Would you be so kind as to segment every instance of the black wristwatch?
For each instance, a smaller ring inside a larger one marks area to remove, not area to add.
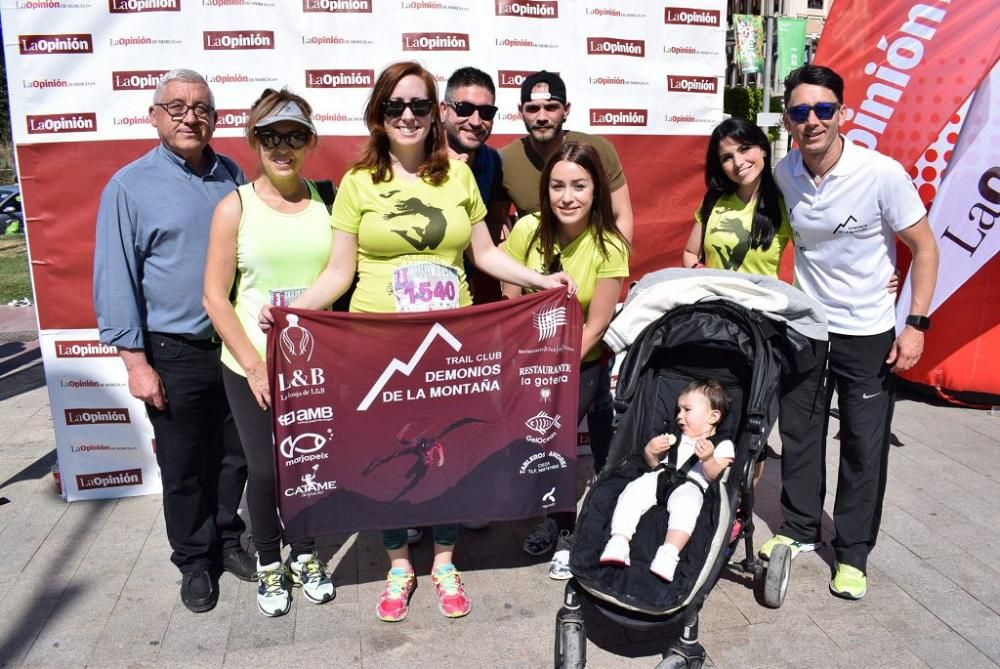
[[[925,332],[931,328],[931,321],[929,317],[924,315],[915,315],[911,314],[905,319],[905,324],[923,332]]]

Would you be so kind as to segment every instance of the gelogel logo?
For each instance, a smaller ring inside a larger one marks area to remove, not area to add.
[[[621,55],[635,57],[645,57],[645,40],[637,40],[607,37],[587,37],[587,50],[588,54],[606,55]]]
[[[496,16],[513,16],[525,18],[539,18],[543,19],[558,18],[558,2],[554,0],[496,0]]]
[[[244,128],[249,118],[249,109],[219,109],[217,112],[216,128]]]
[[[93,40],[91,34],[54,34],[50,35],[18,35],[19,52],[23,55],[56,54],[93,53]]]
[[[205,50],[242,50],[265,49],[274,49],[274,31],[203,31],[203,46]]]
[[[95,132],[97,128],[96,113],[62,113],[64,114],[32,115],[26,115],[27,133],[32,134],[49,134],[75,132]]]
[[[129,469],[116,471],[85,474],[81,474],[76,476],[77,485],[80,490],[137,485],[142,485],[142,469]]]
[[[402,50],[407,51],[469,51],[469,34],[455,33],[422,32],[420,33],[402,33]]]
[[[112,13],[135,13],[157,11],[181,11],[180,0],[109,0],[109,11]]]
[[[117,347],[103,344],[97,340],[68,340],[55,342],[55,353],[57,358],[113,357],[118,357],[119,353]]]
[[[112,72],[112,86],[113,90],[155,90],[161,78],[168,70],[153,70],[151,71],[116,71]]]
[[[305,70],[306,87],[311,88],[368,88],[374,86],[374,70],[354,69],[324,69],[320,70]]]
[[[714,77],[684,76],[679,75],[668,75],[667,80],[667,90],[671,92],[706,93],[713,94],[718,91],[718,79]]]
[[[131,422],[129,412],[127,408],[81,408],[77,409],[64,409],[66,425],[120,424],[127,424]]]
[[[664,15],[664,23],[674,25],[690,25],[712,27],[721,27],[721,12],[718,10],[708,10],[692,8],[672,7],[666,7]]]
[[[590,124],[594,126],[646,126],[648,118],[648,111],[645,109],[590,109]]]
[[[372,13],[372,0],[303,0],[303,12],[352,13]]]

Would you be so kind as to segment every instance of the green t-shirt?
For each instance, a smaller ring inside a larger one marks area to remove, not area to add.
[[[517,209],[519,217],[538,212],[540,208],[539,191],[541,175],[544,165],[544,160],[531,147],[527,136],[506,146],[500,150],[503,174],[503,188]],[[568,130],[563,141],[574,141],[590,144],[597,150],[608,179],[611,193],[625,185],[626,181],[620,161],[613,145],[603,137]]]
[[[303,211],[283,214],[268,207],[257,195],[251,183],[239,187],[242,210],[237,236],[236,258],[238,277],[234,308],[245,332],[261,357],[265,359],[266,337],[258,325],[258,314],[264,304],[286,306],[311,284],[327,265],[331,250],[333,233],[330,216],[322,199],[311,182],[308,182],[311,200]],[[231,370],[240,375],[246,374],[227,348],[222,348],[222,362]]]
[[[353,170],[345,175],[339,187],[332,214],[334,228],[357,236],[359,282],[349,307],[352,312],[385,313],[412,309],[421,310],[470,305],[471,300],[463,265],[463,254],[470,242],[472,225],[485,219],[486,209],[471,171],[463,161],[451,160],[447,180],[437,187],[419,179],[411,183],[397,178],[373,185],[370,172]]]
[[[553,252],[558,253],[562,269],[577,282],[577,297],[586,316],[598,280],[608,278],[623,278],[628,276],[628,250],[621,241],[613,237],[605,240],[608,257],[602,255],[592,228],[588,229],[565,248],[560,247],[557,239]],[[508,236],[504,248],[506,253],[525,266],[542,273],[546,271],[540,246],[537,242],[529,249],[529,243],[540,222],[539,216],[532,214],[519,219]],[[585,356],[584,361],[591,361],[600,357],[599,343]]]
[[[778,200],[781,213],[781,222],[768,250],[750,248],[750,235],[756,198],[745,204],[736,193],[721,196],[713,207],[704,236],[704,249],[705,265],[710,268],[731,270],[746,273],[777,277],[782,254],[792,235],[784,205]],[[702,224],[698,210],[694,216],[698,223]]]

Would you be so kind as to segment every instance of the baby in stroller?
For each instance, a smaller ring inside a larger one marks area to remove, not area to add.
[[[689,383],[678,396],[677,425],[681,432],[680,442],[676,449],[677,436],[671,433],[654,436],[645,446],[642,456],[651,470],[628,484],[619,496],[610,524],[611,535],[600,557],[600,564],[629,566],[630,562],[630,542],[642,516],[658,502],[666,501],[669,518],[665,539],[650,564],[650,571],[666,582],[672,581],[682,551],[693,533],[709,483],[717,478],[731,463],[736,455],[732,440],[716,438],[716,429],[729,410],[730,396],[724,387],[714,379]]]

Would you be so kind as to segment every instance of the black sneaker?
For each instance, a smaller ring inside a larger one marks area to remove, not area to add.
[[[214,608],[218,599],[218,590],[209,572],[203,570],[182,574],[181,599],[185,606],[191,611],[197,613],[206,612]]]
[[[256,581],[256,559],[241,548],[237,548],[226,552],[222,556],[222,567],[224,571],[232,574],[242,581]]]

